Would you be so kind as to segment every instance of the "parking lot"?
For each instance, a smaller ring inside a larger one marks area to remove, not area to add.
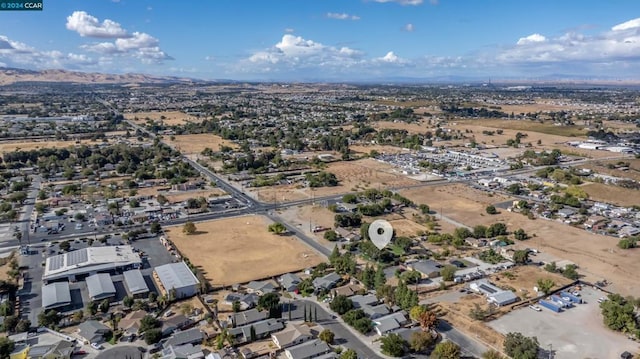
[[[586,304],[579,304],[560,313],[555,313],[545,308],[538,312],[526,307],[519,309],[488,323],[489,326],[504,334],[511,332],[519,332],[526,336],[536,336],[544,352],[541,357],[548,358],[550,348],[553,354],[552,358],[557,359],[582,358],[619,358],[623,351],[637,352],[640,347],[637,343],[628,339],[622,334],[611,331],[604,326],[598,302],[598,298],[605,297],[606,293],[590,287],[583,287],[581,295]]]

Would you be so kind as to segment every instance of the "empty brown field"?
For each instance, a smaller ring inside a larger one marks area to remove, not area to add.
[[[184,154],[200,154],[205,148],[209,148],[214,151],[219,151],[221,145],[227,146],[233,148],[239,147],[233,142],[224,139],[219,136],[210,134],[193,134],[189,135],[178,135],[171,137],[174,139],[168,138],[164,139]]]
[[[83,144],[90,145],[101,143],[96,141],[87,140],[57,141],[48,141],[31,141],[9,142],[0,142],[0,153],[4,153],[18,151],[18,150],[27,151],[46,148],[65,148],[72,147]]]
[[[373,149],[381,154],[394,154],[403,152],[403,148],[393,146],[385,145],[350,145],[350,150],[357,153],[369,154]]]
[[[581,188],[584,189],[592,200],[605,202],[623,206],[631,206],[640,204],[640,191],[632,189],[624,188],[618,186],[595,183],[589,183],[581,186]]]
[[[137,123],[144,123],[147,118],[156,121],[162,121],[166,125],[172,126],[177,125],[182,125],[186,123],[193,122],[199,122],[202,120],[194,116],[189,115],[179,111],[165,111],[159,112],[153,111],[155,112],[144,112],[128,113],[124,114],[125,118],[131,120],[135,121]]]
[[[342,161],[329,163],[323,171],[334,173],[339,181],[338,185],[333,187],[307,188],[297,184],[258,188],[253,188],[250,191],[258,196],[259,200],[271,202],[278,201],[278,202],[312,198],[351,192],[370,188],[383,189],[414,184],[419,182],[409,178],[399,173],[390,165],[369,158],[352,161]]]
[[[516,290],[515,294],[522,299],[527,299],[537,296],[533,289],[537,284],[537,279],[551,279],[555,284],[554,289],[556,289],[574,282],[571,280],[566,278],[559,274],[546,271],[543,268],[534,266],[518,266],[506,271],[490,276],[490,281],[496,285],[505,288],[509,287]],[[511,273],[512,277],[505,276],[505,273]]]
[[[394,220],[390,220],[389,222],[392,226],[394,230],[396,236],[401,236],[412,237],[416,235],[421,232],[428,232],[428,228],[411,220],[407,219],[398,219]]]
[[[415,123],[394,122],[386,121],[380,121],[371,125],[376,129],[392,129],[407,130],[410,134],[419,133],[424,133],[435,126],[430,126],[426,120],[422,120]]]
[[[401,191],[401,194],[418,203],[427,203],[435,210],[439,211],[442,206],[444,215],[472,227],[478,225],[487,225],[497,222],[505,222],[510,232],[522,227],[532,238],[526,241],[516,243],[517,247],[535,248],[556,258],[570,260],[579,266],[578,272],[588,281],[593,281],[605,279],[613,283],[610,289],[621,294],[639,296],[640,292],[634,273],[640,271],[640,264],[636,259],[640,249],[620,250],[616,245],[619,239],[590,233],[580,228],[573,227],[557,221],[540,219],[530,220],[521,214],[500,210],[499,214],[491,216],[485,213],[486,205],[507,200],[497,196],[489,197],[483,192],[472,190],[460,185],[447,186]]]
[[[158,191],[161,189],[165,189],[170,186],[156,186],[143,188],[138,189],[138,195],[145,196],[156,196],[160,194],[164,195],[170,203],[175,203],[184,201],[191,198],[197,198],[202,197],[207,198],[217,196],[225,195],[226,192],[218,188],[214,188],[202,190],[184,191]]]
[[[627,178],[635,180],[640,182],[640,159],[628,158],[624,158],[626,159],[603,161],[599,161],[594,163],[589,163],[581,166],[581,167],[590,169],[598,173],[605,174],[617,177]],[[629,163],[629,170],[624,171],[619,169],[611,169],[606,166],[609,164],[615,164],[621,161]]]
[[[323,261],[322,257],[293,236],[280,236],[268,232],[267,227],[271,222],[263,216],[245,216],[213,221],[197,223],[197,234],[187,235],[182,232],[182,226],[167,227],[165,230],[169,238],[183,255],[189,258],[192,263],[203,270],[205,277],[214,285],[229,285],[237,283],[242,283],[295,271],[314,266]]]

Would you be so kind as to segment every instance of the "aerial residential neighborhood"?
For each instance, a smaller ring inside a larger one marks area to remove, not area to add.
[[[398,0],[298,2],[200,2],[178,12],[176,3],[111,1],[74,4],[35,1],[0,4],[0,359],[267,359],[325,359],[426,358],[444,359],[633,358],[640,357],[640,260],[640,96],[637,60],[640,20],[627,18],[640,8],[631,2],[614,6],[589,0],[576,13],[563,2],[498,6],[484,0],[463,6],[449,1]],[[23,31],[40,29],[39,39]]]

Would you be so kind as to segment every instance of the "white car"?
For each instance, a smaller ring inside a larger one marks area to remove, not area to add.
[[[530,310],[531,309],[539,312],[543,310],[537,305],[529,305]]]
[[[103,349],[103,348],[102,344],[96,343],[91,343],[91,347],[97,350],[99,350]]]

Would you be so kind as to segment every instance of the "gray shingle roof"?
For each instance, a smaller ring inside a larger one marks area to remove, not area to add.
[[[324,342],[316,339],[316,340],[306,342],[289,348],[285,350],[288,354],[288,357],[295,359],[303,359],[312,358],[328,352],[331,350],[328,345]]]

